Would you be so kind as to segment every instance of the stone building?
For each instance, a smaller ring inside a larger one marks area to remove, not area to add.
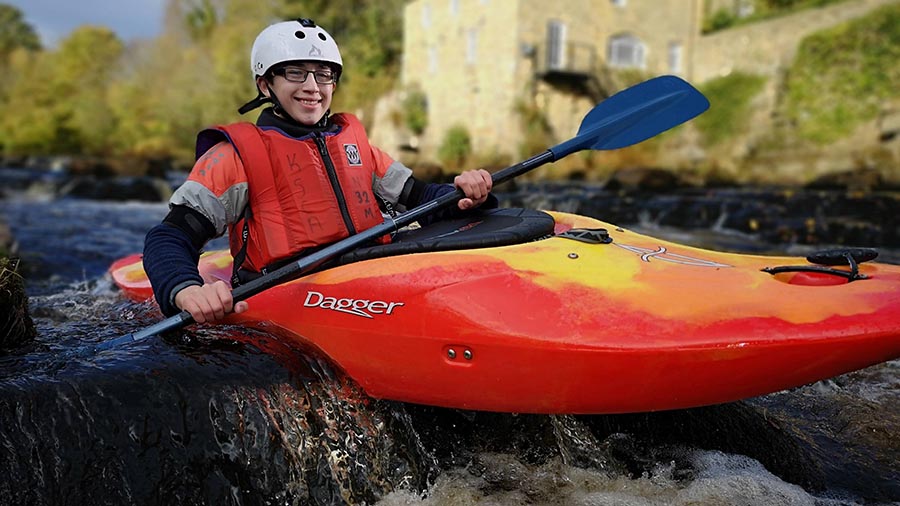
[[[401,147],[421,160],[433,160],[449,127],[463,124],[471,136],[473,152],[483,156],[504,155],[513,160],[536,153],[525,146],[524,118],[540,116],[546,124],[546,148],[575,134],[584,114],[599,101],[632,82],[657,75],[674,73],[696,84],[738,70],[774,76],[780,67],[788,63],[798,42],[808,34],[897,0],[853,0],[703,36],[703,19],[719,8],[732,9],[737,17],[752,14],[752,2],[738,0],[486,0],[414,0],[405,7],[401,90],[377,109],[372,131],[375,142],[391,150]],[[426,97],[427,127],[418,137],[405,130],[397,118],[404,94],[416,89]]]

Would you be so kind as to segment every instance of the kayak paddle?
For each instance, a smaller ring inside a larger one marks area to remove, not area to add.
[[[701,93],[684,80],[674,76],[660,76],[633,86],[617,93],[598,104],[584,118],[575,137],[548,149],[542,153],[492,174],[492,181],[495,186],[547,163],[559,160],[575,152],[586,149],[599,150],[613,150],[629,146],[643,141],[691,119],[703,112],[709,107],[709,102]],[[233,301],[238,302],[296,277],[386,234],[394,232],[426,216],[455,204],[466,195],[458,187],[455,192],[450,192],[396,217],[388,218],[381,224],[339,241],[261,277],[240,286],[232,291]],[[139,331],[100,343],[94,350],[102,351],[130,342],[136,341],[191,324],[193,320],[189,312],[183,311],[179,314],[168,318]]]

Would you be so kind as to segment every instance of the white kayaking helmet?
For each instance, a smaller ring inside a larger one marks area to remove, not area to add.
[[[261,76],[276,64],[291,61],[319,61],[329,63],[337,66],[337,73],[342,67],[342,59],[337,44],[328,32],[316,25],[314,21],[302,18],[297,20],[281,22],[268,26],[257,37],[252,47],[251,54],[251,71],[254,76]]]
[[[342,59],[337,44],[328,32],[320,27],[311,19],[301,18],[296,20],[275,23],[265,28],[256,38],[251,50],[251,72],[255,79],[264,75],[277,64],[293,61],[317,61],[326,63],[334,67],[336,82],[339,78],[342,70]],[[269,101],[261,92],[258,97],[240,108],[238,112],[242,114]]]

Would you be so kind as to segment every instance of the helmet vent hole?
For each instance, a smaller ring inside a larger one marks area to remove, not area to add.
[[[296,31],[294,35],[299,39],[304,39],[306,36],[306,34],[302,31]]]
[[[323,41],[327,40],[326,36],[322,33],[320,33],[319,32],[318,37]]]

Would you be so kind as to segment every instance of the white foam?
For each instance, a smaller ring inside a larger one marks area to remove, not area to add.
[[[381,506],[418,506],[495,505],[500,506],[525,504],[591,506],[689,506],[708,505],[825,506],[832,505],[851,506],[852,502],[813,496],[799,486],[786,482],[769,472],[760,462],[745,456],[698,450],[686,454],[696,473],[694,480],[677,481],[674,477],[675,463],[660,463],[650,472],[640,477],[611,476],[602,471],[567,466],[557,458],[539,466],[523,465],[526,470],[516,490],[500,490],[465,469],[456,468],[442,474],[423,496],[409,491],[396,491],[387,495],[377,504]]]

